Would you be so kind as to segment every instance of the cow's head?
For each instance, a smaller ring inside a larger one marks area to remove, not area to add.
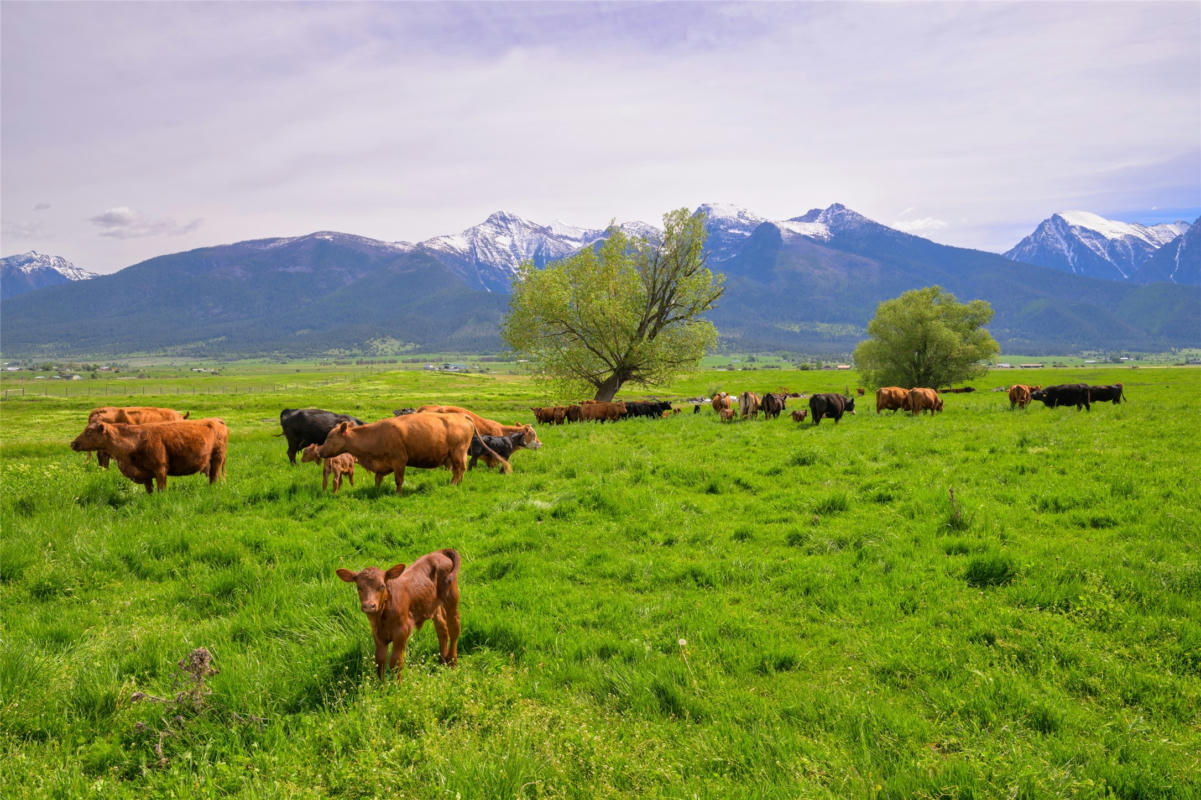
[[[342,422],[330,430],[327,435],[324,443],[318,448],[318,455],[322,458],[328,458],[332,456],[347,452],[347,438],[346,433],[353,426],[346,422]]]
[[[322,459],[319,453],[319,446],[314,443],[305,447],[302,452],[302,462],[315,462],[320,463]]]
[[[845,410],[846,413],[854,414],[855,412],[854,397],[847,399]]]
[[[538,438],[532,426],[527,424],[523,426],[521,431],[522,437],[520,445],[528,449],[535,450],[541,447],[542,443]]]
[[[359,595],[361,610],[368,615],[377,614],[387,606],[389,598],[387,582],[398,577],[404,572],[406,565],[402,563],[390,567],[386,572],[374,566],[370,566],[357,573],[341,568],[336,571],[339,578],[346,582],[355,584]]]
[[[105,445],[108,437],[108,424],[101,422],[90,422],[85,428],[83,432],[72,441],[70,446],[73,451],[93,451],[102,449]]]
[[[1045,392],[1039,387],[1031,392],[1030,396],[1032,400],[1037,401],[1045,401],[1047,397]]]

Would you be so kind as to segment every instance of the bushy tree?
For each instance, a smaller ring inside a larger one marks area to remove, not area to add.
[[[501,335],[514,351],[534,362],[539,375],[555,383],[561,395],[594,390],[596,400],[609,401],[627,381],[646,386],[661,384],[682,371],[694,368],[718,338],[714,325],[698,316],[713,307],[724,290],[722,275],[714,276],[704,264],[705,218],[681,209],[664,214],[664,234],[652,239],[631,237],[612,224],[603,243],[539,270],[528,262],[520,266]]]
[[[993,317],[991,306],[983,299],[960,304],[953,295],[937,286],[904,292],[900,297],[880,303],[868,329],[870,337],[855,348],[854,359],[866,382],[874,387],[894,385],[910,388],[919,386],[937,388],[984,374],[988,370],[984,361],[1000,353],[1000,347],[984,327]]]

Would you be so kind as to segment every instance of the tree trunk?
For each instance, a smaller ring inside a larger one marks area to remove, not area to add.
[[[610,402],[617,393],[624,382],[624,378],[621,377],[619,373],[613,373],[600,385],[597,387],[597,391],[593,399],[598,402]]]

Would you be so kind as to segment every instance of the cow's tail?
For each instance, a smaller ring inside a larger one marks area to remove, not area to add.
[[[439,551],[439,552],[446,556],[452,563],[451,569],[447,576],[448,580],[456,577],[459,571],[461,563],[461,558],[457,550],[450,548],[445,548]]]
[[[476,428],[474,421],[469,415],[463,415],[467,419],[472,426],[474,436],[479,439],[481,447],[499,461],[502,474],[510,474],[512,471],[511,463],[491,448],[487,444]]]
[[[182,415],[182,419],[186,420],[189,419],[190,415],[190,411],[187,412],[186,412]]]

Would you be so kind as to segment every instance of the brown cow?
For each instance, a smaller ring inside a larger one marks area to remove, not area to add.
[[[581,421],[615,421],[623,417],[626,413],[627,409],[624,401],[609,402],[588,401],[581,403]]]
[[[144,486],[148,493],[165,490],[167,476],[181,476],[203,472],[207,474],[211,484],[223,475],[228,441],[228,430],[222,419],[207,419],[154,423],[141,425],[92,421],[70,445],[74,451],[103,450],[117,459],[120,471],[129,479]]]
[[[933,389],[929,388],[915,387],[909,391],[905,408],[915,416],[924,411],[928,411],[932,414],[943,411],[943,403],[937,392]]]
[[[762,407],[765,419],[772,419],[777,418],[782,411],[786,409],[787,393],[768,393],[763,396]]]
[[[792,411],[791,417],[795,422],[799,423],[804,421],[807,417],[808,413],[808,409],[800,409]]]
[[[755,393],[744,390],[739,399],[739,407],[741,416],[744,420],[748,418],[757,418],[761,404],[760,397]]]
[[[581,406],[577,404],[571,404],[566,407],[565,412],[565,416],[566,422],[578,422],[582,421],[582,413]]]
[[[447,548],[423,556],[407,568],[405,564],[397,564],[385,571],[371,565],[357,573],[343,568],[336,571],[340,580],[356,584],[362,611],[367,615],[375,644],[375,661],[379,678],[385,677],[385,662],[388,668],[396,668],[398,680],[402,678],[406,643],[412,632],[421,628],[425,621],[432,619],[438,636],[441,662],[454,667],[457,660],[457,643],[460,630],[458,576],[461,560],[456,550]],[[392,648],[390,660],[388,656],[389,644]]]
[[[442,405],[425,405],[418,409],[418,413],[427,413],[457,415],[465,415],[469,417],[480,435],[503,436],[519,432],[525,434],[526,447],[533,450],[538,449],[542,444],[529,424],[505,425],[480,416],[462,407]]]
[[[348,452],[355,456],[364,468],[375,474],[375,484],[378,489],[386,475],[393,472],[398,495],[403,487],[405,468],[410,467],[433,469],[445,466],[452,470],[452,485],[459,485],[466,470],[468,449],[476,429],[470,417],[464,414],[417,413],[360,426],[352,426],[345,422],[332,429],[318,451],[322,459]]]
[[[896,410],[905,408],[908,396],[908,390],[901,387],[891,386],[893,387],[882,387],[876,390],[876,405],[877,415],[882,410],[891,410],[895,413]]]
[[[1008,395],[1011,405],[1011,411],[1017,406],[1025,410],[1031,401],[1031,394],[1032,390],[1030,386],[1020,384],[1016,384],[1008,388]]]
[[[554,425],[562,425],[565,423],[567,416],[568,408],[564,406],[557,406],[553,408],[552,421]]]
[[[715,412],[719,413],[724,409],[733,409],[733,399],[727,392],[720,392],[715,394],[711,401],[711,405]]]
[[[718,411],[721,422],[733,422],[736,417],[736,412],[731,408],[725,408]]]
[[[554,407],[535,407],[530,409],[533,412],[536,422],[543,423],[552,423],[554,419],[555,409]]]
[[[144,424],[162,422],[180,421],[188,418],[190,411],[181,415],[178,411],[168,408],[131,406],[133,407],[98,407],[89,413],[88,422],[111,422],[129,424]],[[97,462],[100,467],[107,469],[109,465],[110,455],[102,450],[97,450]],[[92,458],[89,450],[85,464]]]
[[[344,474],[349,480],[350,486],[354,486],[354,472],[356,460],[352,454],[346,453],[322,459],[318,451],[319,445],[311,443],[302,452],[301,462],[315,462],[323,467],[323,491],[328,490],[328,480],[332,471],[334,478],[334,494],[338,494]]]

